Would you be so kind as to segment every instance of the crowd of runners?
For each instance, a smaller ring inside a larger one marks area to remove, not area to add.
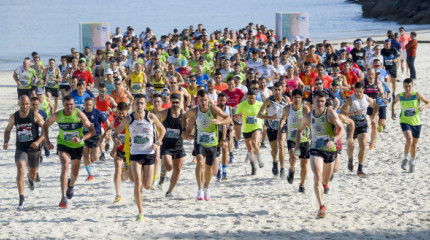
[[[406,140],[401,168],[414,173],[417,145],[421,129],[420,114],[430,103],[422,94],[414,90],[415,68],[408,57],[415,54],[417,43],[415,31],[408,35],[402,27],[397,34],[389,31],[383,44],[377,44],[372,38],[336,45],[326,41],[314,44],[311,39],[285,38],[277,42],[273,31],[262,25],[251,24],[235,32],[227,28],[209,34],[201,24],[165,35],[158,39],[149,28],[138,36],[130,26],[123,34],[118,27],[103,49],[98,49],[95,56],[87,46],[81,54],[73,48],[69,55],[62,56],[60,63],[50,58],[45,65],[35,51],[15,70],[13,77],[17,84],[19,110],[10,116],[4,136],[4,149],[8,150],[11,131],[16,127],[16,146],[15,159],[19,197],[18,209],[25,209],[24,191],[26,181],[31,191],[40,179],[38,169],[43,159],[54,149],[61,162],[61,197],[59,207],[66,208],[73,197],[82,159],[87,173],[87,181],[95,180],[91,163],[113,157],[115,168],[113,180],[116,192],[113,204],[121,203],[121,181],[134,181],[134,197],[138,210],[137,221],[143,220],[142,188],[164,190],[166,198],[171,198],[187,154],[191,154],[196,165],[197,200],[211,200],[210,185],[213,176],[219,181],[229,180],[228,164],[250,164],[252,176],[271,161],[273,174],[291,184],[295,181],[296,161],[300,160],[300,182],[297,190],[304,193],[308,162],[314,174],[314,191],[320,206],[317,216],[323,218],[327,214],[323,195],[329,193],[329,183],[341,166],[342,140],[347,143],[348,169],[363,178],[368,177],[364,170],[367,151],[384,151],[384,144],[375,141],[377,135],[383,133],[386,126],[387,110],[391,110],[391,118],[396,119],[396,103],[401,103],[400,124]],[[247,153],[245,159],[236,159],[234,153],[239,146],[243,137]],[[260,153],[267,141],[271,151],[271,160]],[[58,130],[55,147],[49,133],[55,123]],[[194,145],[193,152],[185,153],[184,144]],[[168,172],[172,172],[169,185],[165,187]],[[358,141],[358,153],[353,152]]]

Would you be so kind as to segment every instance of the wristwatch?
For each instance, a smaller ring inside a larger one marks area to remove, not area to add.
[[[158,141],[156,141],[155,144],[157,144],[159,146],[162,144]]]
[[[329,140],[335,142],[335,138],[332,138]]]

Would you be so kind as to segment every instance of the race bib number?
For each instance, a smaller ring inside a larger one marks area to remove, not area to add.
[[[329,136],[327,135],[323,136],[316,136],[314,140],[315,140],[315,146],[317,149],[321,149],[325,147],[325,146],[329,140]]]
[[[278,129],[280,125],[280,121],[278,120],[274,120],[272,123],[273,128]]]
[[[291,138],[296,138],[297,132],[297,130],[293,130],[292,132],[291,130]]]
[[[63,132],[63,137],[64,141],[70,141],[73,139],[71,138],[78,137],[79,137],[79,133],[78,131],[74,131],[72,132]]]
[[[166,131],[166,137],[170,139],[178,139],[180,135],[180,129],[175,129],[167,128]]]
[[[54,81],[48,81],[47,83],[47,87],[55,87],[56,86],[56,82]]]
[[[101,113],[107,118],[111,117],[110,116],[110,112],[109,111],[105,111]]]
[[[133,144],[136,144],[141,145],[146,144],[149,140],[148,135],[146,134],[140,134],[142,135],[138,135],[134,136],[133,140]]]
[[[202,144],[211,144],[215,143],[215,133],[211,133],[199,132],[198,137],[198,143],[200,144],[204,143]]]
[[[385,65],[388,66],[392,66],[393,64],[393,60],[392,59],[389,59],[385,60]]]
[[[133,86],[133,90],[140,90],[141,88],[141,87],[138,83],[134,83]]]
[[[83,104],[75,104],[75,108],[76,108],[82,111],[85,109]]]
[[[247,116],[246,119],[246,124],[257,124],[257,117],[255,116]]]
[[[405,108],[404,111],[403,110],[405,116],[407,117],[411,117],[416,115],[416,108]]]
[[[23,130],[22,131],[18,131],[18,141],[20,142],[24,142],[31,141],[33,138],[31,131]]]
[[[311,88],[311,86],[309,85],[305,85],[304,88],[304,92],[310,92]]]
[[[29,84],[29,80],[20,80],[21,85],[23,86],[27,86]]]
[[[125,134],[119,134],[118,136],[118,140],[123,144],[125,143]]]
[[[364,60],[357,60],[357,65],[361,67],[364,66]]]

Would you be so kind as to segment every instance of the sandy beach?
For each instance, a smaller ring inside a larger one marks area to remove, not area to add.
[[[95,181],[85,182],[87,174],[82,164],[73,199],[69,201],[70,206],[65,210],[58,207],[61,195],[59,182],[60,166],[58,156],[53,152],[49,158],[45,158],[39,169],[41,180],[34,191],[25,188],[27,211],[17,211],[18,197],[14,159],[15,145],[11,143],[9,151],[2,150],[0,157],[0,239],[170,239],[175,238],[186,239],[205,238],[226,239],[238,238],[246,239],[430,239],[430,165],[426,158],[430,153],[429,123],[430,109],[426,109],[421,115],[423,124],[415,174],[406,173],[400,167],[403,154],[404,139],[398,120],[387,119],[387,128],[377,137],[376,150],[368,150],[364,171],[370,175],[367,179],[360,179],[346,168],[346,146],[342,154],[342,167],[330,184],[330,191],[326,198],[327,215],[326,219],[316,219],[316,199],[313,192],[313,176],[309,166],[305,195],[298,192],[301,165],[297,163],[294,183],[290,184],[285,180],[272,178],[270,147],[261,150],[264,157],[265,167],[259,171],[255,177],[250,177],[250,165],[245,163],[246,149],[242,138],[239,149],[234,150],[235,163],[228,166],[229,180],[217,182],[214,177],[211,185],[212,201],[195,201],[197,189],[190,144],[185,144],[187,155],[180,179],[174,191],[174,199],[166,199],[162,190],[143,191],[145,221],[136,223],[137,209],[133,201],[133,183],[123,182],[121,193],[123,201],[120,205],[112,205],[115,195],[113,180],[114,168],[113,160],[109,157],[103,162],[96,162],[93,166]],[[0,133],[2,140],[9,116],[18,110],[16,85],[10,72],[0,72],[1,107]],[[423,43],[418,46],[416,65],[417,75],[415,90],[430,98],[430,89],[426,78],[430,73],[430,44]],[[56,123],[51,127],[50,138],[54,144],[58,132]],[[418,32],[418,40],[430,40],[430,31]],[[10,143],[15,142],[15,129],[13,131]],[[398,82],[398,92],[404,89]],[[391,106],[386,114],[391,117]],[[375,37],[379,41],[385,37]],[[357,149],[354,156],[356,161]]]

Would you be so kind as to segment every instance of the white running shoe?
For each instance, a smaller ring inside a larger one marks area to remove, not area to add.
[[[21,201],[17,207],[17,210],[20,211],[25,210],[25,202],[23,201],[22,203]]]
[[[210,188],[204,188],[203,193],[204,191],[204,200],[209,201],[211,199],[211,195],[209,189]]]
[[[197,200],[203,200],[204,196],[204,193],[202,189],[199,189],[198,192],[196,199]]]

